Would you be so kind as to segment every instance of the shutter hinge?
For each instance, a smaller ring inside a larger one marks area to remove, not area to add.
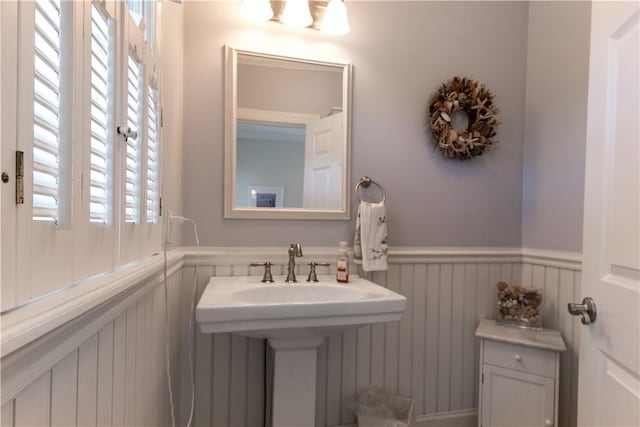
[[[162,211],[163,213],[162,206],[162,197],[159,197],[159,216],[162,216]]]
[[[482,373],[481,382],[482,383],[484,383],[484,373]]]
[[[24,204],[24,151],[16,151],[16,204]]]
[[[163,117],[164,117],[163,113],[163,109],[164,108],[160,107],[160,127],[163,127],[164,126],[164,122]]]

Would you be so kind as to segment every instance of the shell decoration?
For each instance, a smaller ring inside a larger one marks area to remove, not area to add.
[[[496,118],[498,110],[494,105],[494,95],[483,85],[474,80],[463,77],[455,77],[442,85],[431,97],[429,102],[428,121],[434,139],[435,149],[441,152],[446,158],[462,160],[468,160],[480,155],[486,150],[495,146],[499,142],[494,139],[499,123]],[[466,113],[469,120],[466,131],[459,132],[452,126],[451,117],[456,112]]]

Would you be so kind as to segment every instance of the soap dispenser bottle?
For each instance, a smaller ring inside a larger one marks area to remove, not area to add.
[[[344,241],[339,242],[339,247],[337,255],[337,261],[336,278],[337,282],[343,283],[347,283],[349,278],[349,258],[347,250],[347,243],[348,242]]]

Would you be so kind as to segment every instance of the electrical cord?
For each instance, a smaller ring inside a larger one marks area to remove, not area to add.
[[[194,220],[180,216],[168,216],[163,227],[163,255],[164,259],[163,270],[165,305],[165,371],[167,379],[169,400],[171,417],[171,426],[176,427],[175,410],[172,381],[171,369],[170,340],[169,313],[169,299],[167,269],[167,260],[168,228],[171,221],[182,223],[187,222],[192,223],[197,248],[200,249],[200,242],[196,223]],[[199,265],[200,255],[198,250],[195,267],[194,281],[189,313],[188,332],[187,336],[191,386],[192,393],[189,417],[185,427],[190,427],[193,421],[195,405],[195,375],[193,357],[193,331],[195,304],[199,277]]]

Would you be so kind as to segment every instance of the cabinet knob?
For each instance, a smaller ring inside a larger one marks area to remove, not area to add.
[[[553,427],[553,424],[551,420],[547,419],[545,421],[545,426],[551,427],[552,425]]]
[[[514,357],[516,361],[521,361],[522,359],[521,355],[517,354],[516,353]]]

